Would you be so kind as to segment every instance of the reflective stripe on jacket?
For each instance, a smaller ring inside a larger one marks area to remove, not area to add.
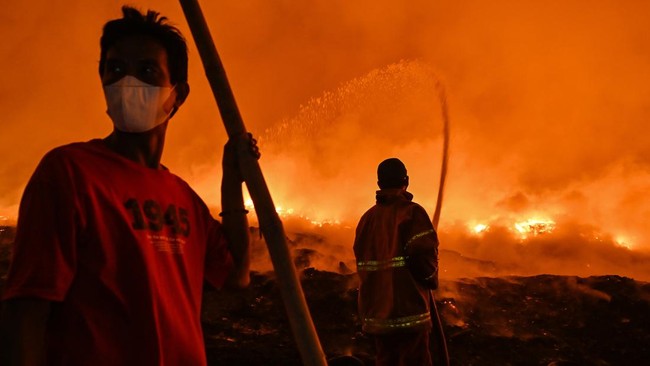
[[[357,226],[354,250],[360,282],[359,291],[359,313],[365,333],[380,334],[426,328],[431,328],[428,290],[437,282],[438,266],[438,242],[436,233],[426,212],[421,206],[411,201],[413,195],[403,190],[395,189],[377,191],[377,204],[365,213]]]

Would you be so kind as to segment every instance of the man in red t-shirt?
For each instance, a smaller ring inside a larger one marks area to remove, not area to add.
[[[258,154],[254,139],[242,137],[226,144],[223,161],[222,200],[222,223],[213,219],[203,201],[182,179],[169,172],[160,162],[168,123],[189,94],[187,79],[187,49],[183,36],[154,11],[143,14],[131,7],[123,7],[123,18],[109,21],[103,29],[99,69],[110,118],[115,126],[109,137],[58,147],[46,154],[28,183],[21,201],[13,257],[3,296],[0,360],[5,365],[206,365],[200,318],[201,297],[204,280],[218,288],[223,286],[244,287],[248,285],[250,256],[247,219],[242,196],[242,181],[235,154],[237,144],[248,144],[252,154]]]

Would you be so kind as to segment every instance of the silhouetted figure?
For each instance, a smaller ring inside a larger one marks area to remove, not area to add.
[[[438,239],[428,215],[422,207],[412,201],[413,196],[406,190],[409,183],[406,167],[399,159],[391,158],[380,163],[377,170],[379,190],[376,194],[376,204],[363,215],[357,227],[354,248],[360,282],[358,304],[359,313],[364,332],[374,336],[376,348],[376,365],[394,366],[399,365],[413,365],[424,366],[432,364],[429,348],[429,338],[432,326],[430,310],[430,290],[438,287]]]
[[[114,131],[105,138],[61,146],[47,153],[28,182],[20,205],[13,257],[3,296],[1,365],[206,365],[206,359],[200,317],[201,298],[204,280],[215,286],[246,287],[249,282],[249,252],[248,225],[242,194],[242,180],[235,153],[238,144],[247,144],[251,154],[258,156],[254,140],[245,136],[228,142],[224,149],[221,189],[223,224],[212,218],[206,205],[186,182],[166,169],[160,162],[168,123],[188,96],[186,43],[180,32],[151,10],[144,14],[130,7],[123,7],[123,17],[106,23],[101,37],[99,71],[109,115],[114,125]]]

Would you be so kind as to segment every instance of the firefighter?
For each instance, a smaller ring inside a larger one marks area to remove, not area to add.
[[[362,216],[356,230],[354,249],[360,283],[359,287],[358,308],[363,331],[374,337],[376,350],[376,365],[432,365],[432,360],[428,345],[432,327],[430,290],[438,287],[438,241],[437,234],[424,208],[412,201],[413,195],[407,191],[409,179],[405,165],[398,158],[389,158],[380,163],[377,170],[379,191],[376,192],[376,204]]]

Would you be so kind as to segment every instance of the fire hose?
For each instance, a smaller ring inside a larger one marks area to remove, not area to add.
[[[446,95],[443,87],[441,83],[437,83],[437,87],[439,99],[442,111],[443,133],[443,143],[441,171],[436,204],[432,220],[433,227],[437,232],[441,211],[448,165],[449,147],[450,132],[449,129],[449,119]],[[442,324],[432,291],[430,291],[432,328],[432,345],[434,349],[433,357],[434,359],[434,365],[442,365],[449,366],[450,363],[446,341]]]
[[[323,366],[328,364],[318,338],[286,241],[286,237],[282,223],[277,213],[257,159],[244,151],[247,147],[239,146],[238,156],[241,172],[254,205],[261,231],[267,245],[291,328],[304,365],[309,366]],[[201,9],[197,0],[179,0],[201,58],[207,78],[217,103],[220,114],[229,138],[236,138],[247,133],[224,69]]]
[[[441,212],[444,190],[448,166],[449,142],[450,137],[448,108],[447,105],[446,94],[441,83],[438,83],[437,86],[440,103],[442,111],[443,131],[443,141],[442,158],[441,171],[438,191],[435,209],[432,221],[434,228],[437,230]]]

